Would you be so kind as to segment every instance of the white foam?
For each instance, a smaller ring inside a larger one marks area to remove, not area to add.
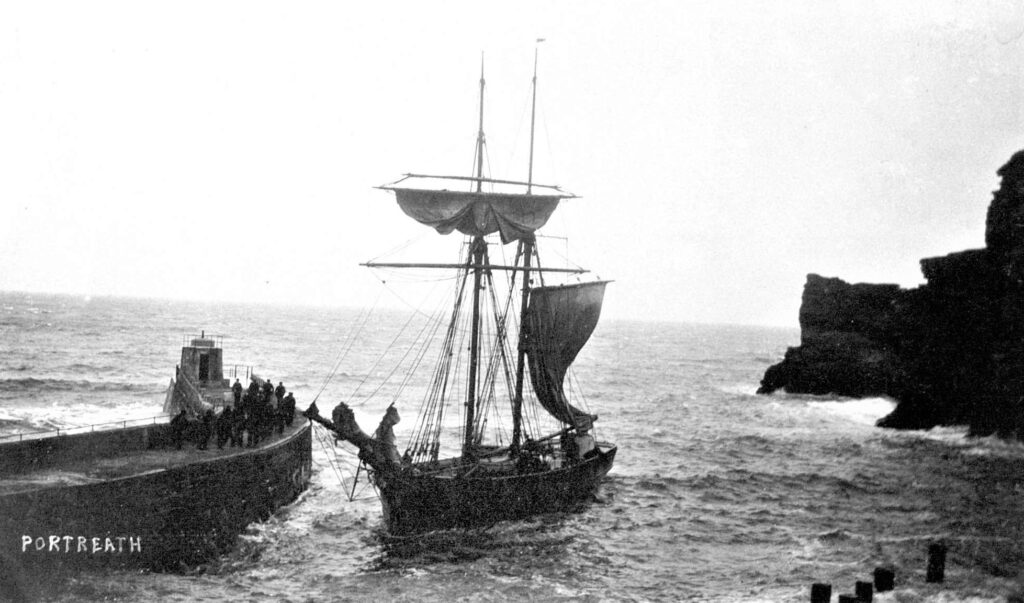
[[[26,409],[25,420],[40,429],[77,429],[89,426],[115,426],[125,422],[136,424],[141,421],[157,419],[158,421],[165,418],[161,407],[149,401],[120,404],[113,406],[98,404],[86,398],[71,404],[54,403],[44,407],[32,409]]]
[[[1001,458],[1016,459],[1024,458],[1024,443],[1014,440],[1005,440],[995,436],[989,436],[982,438],[972,438],[966,439],[967,446],[965,450],[965,454],[981,456],[992,456]]]
[[[6,421],[11,422],[24,420],[25,417],[23,413],[18,413],[16,414],[9,408],[0,407],[0,421]]]
[[[731,395],[748,396],[753,397],[757,395],[758,386],[757,384],[743,383],[738,383],[731,385],[723,386],[718,389],[723,392]]]
[[[813,401],[808,403],[809,408],[840,416],[858,424],[873,425],[881,418],[892,412],[895,407],[895,402],[890,399],[881,397],[852,399],[821,401]]]

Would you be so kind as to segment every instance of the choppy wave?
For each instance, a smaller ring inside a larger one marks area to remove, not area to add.
[[[576,374],[599,421],[600,439],[618,443],[617,466],[585,512],[501,525],[480,533],[395,542],[379,534],[380,507],[363,480],[349,502],[358,460],[347,449],[314,443],[314,485],[300,500],[263,524],[253,525],[234,550],[197,577],[124,572],[80,577],[52,600],[321,600],[347,596],[366,599],[459,600],[805,601],[813,581],[842,585],[865,579],[877,564],[897,568],[901,602],[1005,598],[1020,591],[1015,579],[1024,561],[1023,487],[1024,447],[991,439],[967,440],[961,428],[897,433],[873,427],[893,404],[881,398],[854,400],[825,396],[753,395],[766,367],[779,360],[799,334],[791,330],[605,322],[580,359]],[[301,404],[317,395],[340,352],[323,343],[323,332],[347,333],[359,311],[125,300],[0,296],[5,322],[18,329],[19,351],[6,357],[0,385],[0,432],[71,427],[154,415],[179,354],[183,337],[202,330],[225,333],[225,363],[253,366],[292,387]],[[950,542],[954,579],[943,589],[922,584],[924,550],[930,540]],[[352,352],[321,398],[352,399],[374,359]],[[391,341],[395,334],[384,322],[351,348],[362,351]],[[395,429],[400,442],[414,429],[418,398],[402,404],[403,420]],[[360,398],[358,420],[372,427],[387,404]]]

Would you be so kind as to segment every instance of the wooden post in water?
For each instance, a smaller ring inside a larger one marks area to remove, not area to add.
[[[815,583],[811,587],[811,594],[810,599],[811,603],[829,603],[831,598],[831,584]]]
[[[931,543],[928,549],[928,560],[927,567],[926,582],[931,583],[940,583],[944,581],[944,568],[947,549],[945,545],[941,543]]]
[[[895,574],[893,569],[882,567],[877,567],[874,571],[874,590],[878,593],[892,591],[894,588],[894,582]]]
[[[872,603],[873,599],[873,585],[871,582],[863,581],[857,581],[855,584],[855,592],[858,602],[863,603]]]

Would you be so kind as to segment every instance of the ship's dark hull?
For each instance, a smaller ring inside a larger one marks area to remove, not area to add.
[[[311,426],[304,422],[258,447],[214,452],[168,448],[167,425],[151,426],[106,433],[84,434],[4,445],[0,449],[6,460],[0,463],[0,573],[17,573],[29,568],[133,567],[160,570],[181,569],[208,561],[232,548],[237,535],[251,522],[265,519],[277,508],[294,500],[307,487],[311,469]],[[123,464],[138,461],[140,473],[109,479],[96,479],[74,485],[42,484],[26,488],[17,485],[34,465],[35,476],[58,472],[78,457],[102,449],[94,463]],[[153,456],[167,455],[167,465],[153,469]],[[150,464],[146,466],[139,460],[145,456]]]
[[[524,519],[538,514],[574,511],[589,502],[613,464],[617,447],[602,445],[599,453],[578,464],[533,473],[488,475],[472,472],[467,476],[449,476],[442,473],[419,473],[407,470],[386,474],[376,473],[374,478],[380,494],[387,531],[393,535],[415,534],[435,530],[488,526],[500,521]]]

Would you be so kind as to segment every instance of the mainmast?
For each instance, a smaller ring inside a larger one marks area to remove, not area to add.
[[[532,81],[532,96],[531,119],[530,144],[528,173],[527,190],[527,194],[531,194],[532,190],[532,176],[533,166],[534,144],[535,121],[536,105],[537,75],[537,70],[539,47],[539,43],[545,40],[541,38],[537,40],[538,46],[535,46],[535,56],[534,71]]]
[[[513,403],[513,431],[511,447],[513,451],[517,451],[522,441],[522,414],[526,345],[525,337],[526,314],[529,298],[529,277],[534,241],[532,237],[520,242],[520,248],[523,259],[523,272],[519,338],[517,354],[515,389]]]
[[[473,297],[470,359],[465,429],[463,448],[463,459],[470,462],[473,457],[472,451],[474,442],[474,425],[476,409],[476,391],[479,368],[480,295],[482,268],[486,251],[486,244],[483,236],[477,235],[473,240],[469,256],[473,272]],[[483,53],[481,61],[479,122],[476,155],[476,192],[482,192],[484,132],[483,128],[484,106],[484,91],[485,85]]]
[[[530,288],[530,275],[531,263],[535,241],[533,234],[521,240],[520,247],[523,263],[522,294],[520,312],[520,325],[517,356],[515,389],[513,403],[513,433],[511,446],[514,452],[518,450],[522,440],[522,414],[526,343],[526,322]],[[535,54],[534,71],[532,81],[532,96],[530,146],[527,187],[526,195],[532,194],[532,180],[535,124],[538,55],[539,51],[538,44],[544,40],[539,38],[535,47]]]

